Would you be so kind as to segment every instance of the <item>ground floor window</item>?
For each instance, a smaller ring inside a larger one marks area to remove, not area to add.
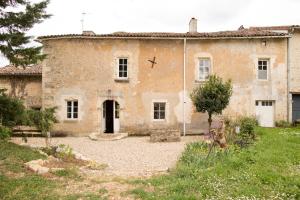
[[[67,101],[67,118],[70,119],[77,119],[78,117],[78,102],[77,100],[73,100],[71,101]]]
[[[164,102],[154,102],[154,115],[153,115],[155,120],[163,120],[165,119],[166,111],[166,103]]]

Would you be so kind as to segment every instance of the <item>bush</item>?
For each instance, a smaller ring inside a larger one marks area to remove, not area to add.
[[[238,141],[236,142],[239,146],[243,147],[248,145],[248,144],[252,143],[252,142],[255,138],[256,137],[255,132],[255,128],[257,125],[258,124],[256,119],[252,117],[243,117],[238,120],[239,122],[240,128],[240,132],[238,135]]]
[[[286,128],[291,126],[291,125],[288,121],[282,120],[278,121],[276,121],[275,124],[276,127],[281,127]]]
[[[3,126],[0,125],[0,140],[5,140],[9,138],[10,138],[10,137],[12,134],[12,132],[10,128]]]
[[[16,125],[21,125],[24,119],[25,108],[22,101],[21,100],[17,98],[11,97],[5,94],[4,90],[0,90],[0,123],[5,126],[12,127]]]

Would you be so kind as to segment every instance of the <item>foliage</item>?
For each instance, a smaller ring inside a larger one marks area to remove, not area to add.
[[[191,94],[191,98],[193,103],[195,106],[197,111],[200,112],[207,112],[209,117],[208,121],[210,126],[211,126],[212,119],[212,115],[215,114],[221,114],[224,109],[226,108],[229,103],[230,98],[232,94],[232,87],[231,82],[230,80],[224,83],[222,79],[215,75],[211,75],[213,76],[210,76],[208,81],[196,88],[195,88]]]
[[[256,119],[252,117],[243,117],[239,119],[240,133],[237,134],[238,138],[236,142],[240,147],[245,147],[252,143],[254,140],[256,136],[255,133],[255,128],[257,125],[258,124]]]
[[[44,59],[45,55],[41,54],[41,47],[29,47],[28,44],[32,41],[32,37],[26,35],[26,32],[34,26],[34,24],[40,23],[51,15],[46,14],[45,10],[50,0],[45,0],[38,3],[31,3],[25,0],[4,0],[0,2],[0,29],[1,27],[0,36],[0,51],[12,64],[25,66],[36,63],[40,60]]]
[[[276,121],[275,124],[276,127],[280,127],[287,128],[291,126],[291,125],[288,121],[282,120],[278,120],[280,121]]]
[[[18,125],[22,123],[24,117],[25,109],[25,108],[21,100],[17,98],[8,96],[9,95],[5,94],[5,90],[0,90],[0,124],[5,125],[3,126],[13,127],[14,125]]]
[[[74,156],[73,149],[68,145],[60,144],[56,150],[56,157],[63,159],[73,158]]]
[[[12,134],[12,132],[10,128],[3,126],[0,125],[0,140],[7,140]]]
[[[29,118],[28,123],[30,123],[34,125],[35,127],[41,131],[42,135],[44,135],[46,140],[45,140],[47,148],[49,145],[50,147],[49,141],[49,137],[51,137],[50,132],[53,126],[57,121],[55,114],[56,107],[51,107],[53,108],[47,108],[43,110],[32,110],[27,112],[27,117]]]
[[[134,183],[137,189],[131,191],[137,198],[146,199],[232,199],[299,199],[300,176],[299,171],[300,159],[300,155],[298,151],[300,147],[300,139],[299,134],[290,134],[291,132],[296,133],[300,131],[300,128],[286,129],[255,128],[255,132],[258,134],[259,140],[255,140],[255,144],[245,149],[232,146],[226,151],[219,150],[213,153],[211,159],[207,160],[205,158],[208,145],[200,142],[189,144],[183,154],[175,169],[171,170],[171,174],[153,177],[146,180],[139,180]]]
[[[28,117],[30,118],[30,122],[40,130],[41,130],[42,134],[45,135],[50,131],[54,124],[55,122],[56,124],[57,120],[54,114],[56,109],[55,107],[51,108],[47,108],[43,110],[38,111],[36,110],[30,110],[28,113]]]

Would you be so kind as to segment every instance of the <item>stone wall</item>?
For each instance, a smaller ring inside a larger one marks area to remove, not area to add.
[[[0,89],[7,89],[6,93],[10,96],[15,97],[19,97],[17,98],[23,99],[26,107],[35,108],[41,108],[42,106],[42,80],[41,76],[2,76],[4,75],[0,76]]]

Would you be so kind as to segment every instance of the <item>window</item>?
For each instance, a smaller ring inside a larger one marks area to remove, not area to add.
[[[78,117],[78,101],[76,100],[72,101],[67,101],[67,118],[70,119],[77,119]]]
[[[198,79],[201,80],[207,80],[209,76],[210,71],[211,63],[209,58],[200,58],[199,61],[199,66]]]
[[[256,100],[256,104],[255,102],[256,106],[273,106],[273,101],[267,100],[262,101]]]
[[[119,103],[115,101],[115,118],[118,119],[119,119],[119,114],[120,108]]]
[[[128,78],[128,59],[126,58],[119,58],[118,65],[118,78]]]
[[[258,79],[261,80],[267,80],[268,78],[268,65],[269,61],[266,59],[260,59],[258,62]]]
[[[154,119],[157,120],[163,120],[165,119],[166,107],[166,103],[164,102],[155,102],[154,105]]]

